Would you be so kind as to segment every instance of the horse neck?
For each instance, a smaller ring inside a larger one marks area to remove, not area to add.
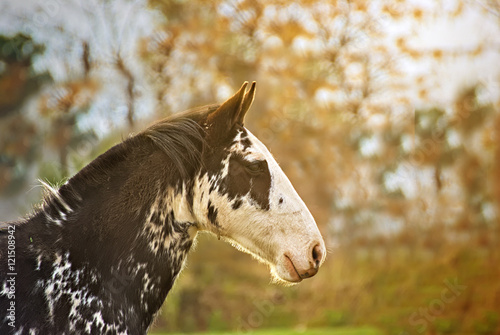
[[[67,257],[75,268],[88,268],[98,275],[100,283],[99,298],[118,304],[125,310],[135,309],[144,327],[148,326],[155,312],[159,309],[178,274],[195,235],[195,221],[191,213],[190,181],[178,182],[179,176],[164,153],[147,144],[129,143],[125,142],[99,157],[71,179],[57,191],[53,191],[39,216],[46,224],[42,226],[45,245],[39,245],[39,249],[46,249],[45,254],[47,258]],[[57,233],[47,237],[47,228]]]

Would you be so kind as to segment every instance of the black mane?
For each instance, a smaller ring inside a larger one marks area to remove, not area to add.
[[[208,113],[217,109],[220,105],[209,105],[180,113],[164,119],[155,123],[140,134],[152,140],[156,146],[162,150],[174,163],[176,168],[180,175],[184,178],[188,177],[190,168],[195,168],[200,166],[202,156],[207,144],[204,135],[204,128],[200,125],[206,117]]]
[[[202,163],[201,158],[207,146],[204,136],[204,129],[200,124],[206,119],[207,113],[217,109],[220,105],[208,105],[172,115],[154,123],[143,131],[114,146],[91,162],[59,188],[56,193],[52,187],[44,183],[46,190],[42,205],[37,207],[35,211],[45,210],[49,212],[63,209],[65,203],[72,208],[76,208],[81,199],[81,193],[93,185],[100,185],[106,180],[106,172],[112,170],[114,166],[127,161],[127,153],[133,152],[137,157],[144,157],[148,154],[144,151],[145,147],[153,151],[156,147],[168,157],[164,170],[168,171],[170,177],[163,181],[174,180],[177,173],[180,177],[179,181],[188,181],[192,173],[198,169]]]

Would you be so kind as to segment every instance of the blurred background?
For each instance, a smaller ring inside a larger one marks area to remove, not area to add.
[[[248,128],[268,146],[317,220],[329,248],[328,259],[317,276],[294,287],[272,286],[267,268],[211,236],[202,236],[155,324],[155,331],[216,331],[245,332],[273,327],[303,331],[319,327],[368,327],[384,334],[500,334],[500,2],[496,0],[373,0],[221,1],[183,0],[8,0],[0,2],[0,220],[14,220],[30,212],[41,199],[40,179],[59,185],[105,150],[156,119],[199,105],[224,101],[246,80],[257,81],[257,98],[246,120]]]

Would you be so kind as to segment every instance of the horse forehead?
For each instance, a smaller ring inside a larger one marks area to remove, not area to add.
[[[238,153],[240,154],[250,161],[255,160],[261,160],[274,161],[273,157],[266,146],[254,135],[253,135],[248,129],[244,128],[238,132],[233,142],[234,143],[230,150],[231,153]]]

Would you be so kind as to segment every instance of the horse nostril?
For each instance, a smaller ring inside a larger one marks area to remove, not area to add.
[[[312,251],[312,255],[316,270],[318,268],[323,258],[323,252],[321,247],[318,243],[313,249]]]

